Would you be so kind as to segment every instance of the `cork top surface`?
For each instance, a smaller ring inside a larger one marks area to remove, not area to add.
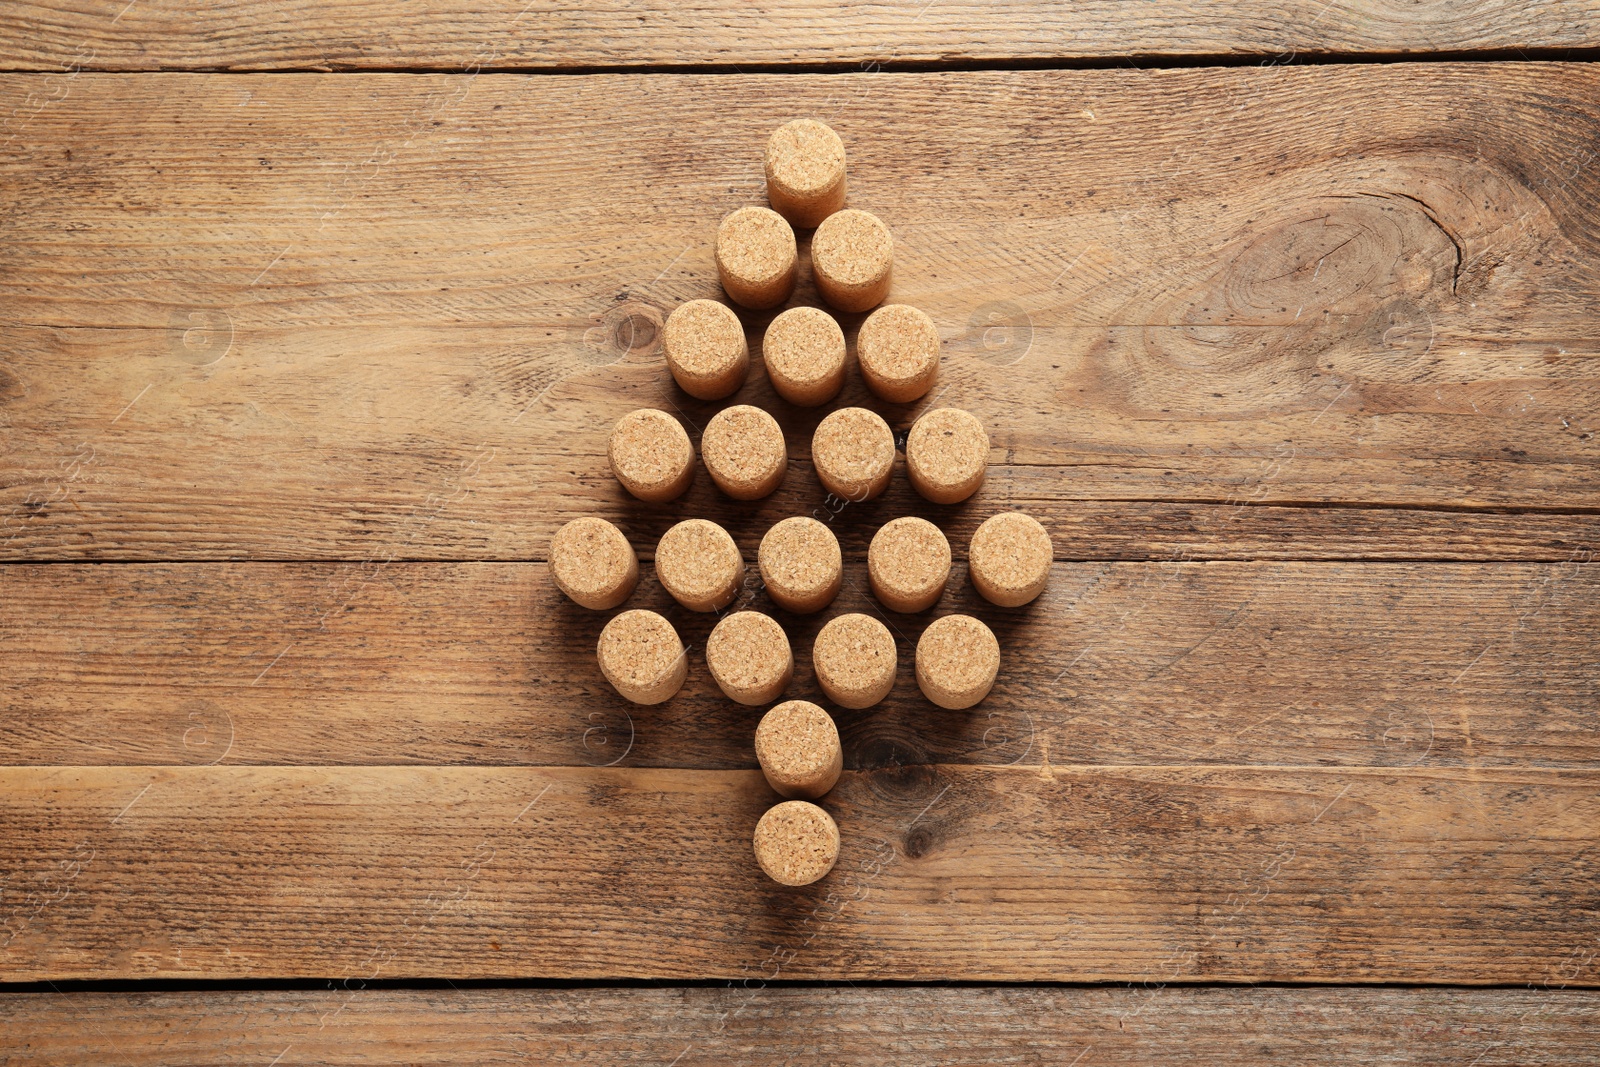
[[[774,417],[760,408],[748,405],[734,405],[717,412],[708,422],[702,436],[701,451],[705,462],[721,477],[733,483],[756,485],[770,477],[772,471],[786,463],[786,451],[782,430]]]
[[[884,419],[868,409],[852,407],[835,410],[820,422],[814,434],[812,451],[814,464],[827,470],[836,481],[868,486],[893,464],[896,450],[892,431]]]
[[[670,415],[657,409],[639,409],[624,416],[618,421],[609,439],[608,452],[613,470],[621,477],[640,485],[656,485],[673,481],[693,460],[693,447],[683,427]]]
[[[981,572],[985,580],[999,589],[1009,591],[1023,590],[1038,582],[1042,573],[1048,571],[1053,558],[1053,546],[1047,531],[1039,522],[1023,512],[1010,511],[997,514],[984,521],[974,534],[970,545],[969,562],[972,569]]]
[[[862,325],[858,333],[857,348],[860,359],[880,378],[891,383],[910,383],[926,375],[931,366],[936,366],[940,357],[940,339],[936,325],[926,313],[909,305],[895,304],[882,306],[872,313]]]
[[[845,149],[842,140],[829,126],[812,119],[798,119],[785,124],[773,133],[767,143],[765,154],[765,169],[767,180],[797,198],[815,197],[827,190],[843,176],[846,165]]]
[[[801,306],[785,310],[771,322],[763,340],[762,356],[770,374],[801,386],[822,381],[837,373],[846,359],[846,343],[842,329],[832,316],[818,308]]]
[[[725,530],[709,520],[689,519],[674,525],[662,537],[657,547],[655,565],[658,580],[676,597],[694,600],[714,600],[743,571],[743,561],[736,544]]]
[[[906,516],[892,520],[877,531],[869,545],[868,563],[873,579],[887,591],[898,596],[913,598],[947,581],[952,557],[948,540],[937,526],[919,517]]]
[[[715,300],[697,299],[681,305],[669,315],[663,328],[662,341],[667,357],[680,373],[696,379],[714,380],[726,374],[740,363],[747,351],[743,326],[733,309]]]
[[[831,870],[838,857],[839,835],[835,821],[820,807],[805,801],[786,801],[775,806],[763,815],[755,830],[753,845],[758,862],[768,875],[782,884],[795,886],[810,884]]]
[[[763,538],[758,551],[758,561],[763,581],[800,595],[828,588],[842,569],[842,555],[838,540],[826,524],[807,516],[796,516],[781,521],[773,526]]]
[[[755,750],[760,764],[770,774],[785,781],[800,782],[814,779],[830,770],[840,746],[838,731],[832,719],[823,708],[807,700],[789,700],[774,706],[761,719],[755,735]]]
[[[669,621],[653,611],[635,609],[620,613],[607,623],[598,641],[598,658],[606,675],[628,687],[648,688],[673,671],[684,652],[680,639]]]
[[[626,578],[635,560],[633,549],[619,529],[608,521],[595,517],[584,517],[567,522],[552,539],[549,561],[557,583],[562,589],[596,597],[610,591]]]
[[[797,258],[797,248],[794,233],[789,223],[778,213],[767,208],[748,206],[737,210],[724,218],[717,231],[715,253],[718,263],[729,273],[756,286],[774,283],[786,273]]]
[[[919,474],[932,484],[954,486],[962,484],[987,465],[990,446],[989,439],[981,421],[967,411],[953,408],[943,408],[925,413],[914,424],[908,436],[906,446],[908,462],[915,462]]]
[[[869,690],[880,684],[886,675],[892,677],[897,666],[896,651],[892,634],[881,621],[861,613],[849,613],[832,618],[819,632],[813,645],[813,665],[818,674],[825,674],[833,688],[849,691]]]
[[[986,686],[998,669],[1000,654],[999,644],[993,632],[981,621],[969,615],[945,615],[930,624],[918,642],[916,660],[919,673],[927,675],[940,688],[954,692],[963,692]]]
[[[858,209],[844,209],[829,216],[817,227],[812,240],[811,253],[815,267],[840,284],[852,286],[865,286],[883,277],[892,265],[892,241],[888,228],[876,216]]]
[[[739,611],[726,616],[714,627],[708,639],[705,652],[707,663],[719,684],[725,689],[755,690],[770,686],[792,669],[792,657],[788,639],[782,627],[771,617],[756,611]]]

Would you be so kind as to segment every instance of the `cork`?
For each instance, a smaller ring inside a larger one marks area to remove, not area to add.
[[[798,255],[793,229],[782,216],[766,207],[744,207],[723,218],[716,235],[715,256],[721,283],[732,301],[750,309],[767,309],[782,303],[792,293],[798,273]]]
[[[867,409],[854,407],[837,409],[820,422],[813,436],[812,457],[816,472],[824,488],[837,497],[854,502],[865,502],[882,494],[890,483],[896,452],[893,432],[883,418]]]
[[[662,340],[669,370],[681,388],[698,399],[717,400],[729,396],[744,384],[751,364],[743,327],[735,312],[717,300],[699,299],[682,304],[668,316],[663,328]]]
[[[717,524],[704,519],[690,519],[678,523],[663,535],[656,549],[655,570],[661,585],[684,607],[694,611],[716,611],[733,602],[744,574],[744,562],[731,536]]]
[[[635,609],[621,613],[609,621],[601,633],[597,653],[602,673],[619,694],[630,701],[641,704],[658,704],[672,697],[682,686],[687,676],[687,656],[676,631],[664,617],[652,611]]]
[[[847,209],[831,214],[819,224],[812,237],[811,252],[814,279],[820,294],[833,307],[849,312],[864,312],[881,303],[889,293],[892,269],[892,239],[886,226],[875,216],[865,211]]]
[[[846,161],[844,144],[832,129],[817,120],[799,119],[785,124],[772,134],[766,146],[765,165],[768,198],[772,208],[797,227],[812,228],[844,206],[846,190]]]
[[[924,312],[908,305],[896,304],[879,308],[862,324],[857,337],[857,354],[863,379],[870,390],[880,398],[893,403],[907,403],[918,399],[930,390],[938,375],[941,348],[937,327]]]
[[[959,710],[978,704],[990,691],[998,673],[1000,657],[999,644],[991,630],[978,619],[965,615],[948,615],[935,620],[924,632],[918,643],[916,653],[916,675],[919,686],[930,701],[944,708]]]
[[[873,537],[868,549],[868,578],[873,593],[884,606],[896,612],[913,613],[928,609],[942,596],[948,579],[951,563],[951,551],[945,535],[932,523],[917,517],[908,516],[892,520],[881,527]]]
[[[984,481],[990,445],[988,436],[981,422],[973,415],[960,409],[944,408],[924,413],[913,425],[906,442],[907,474],[914,488],[926,499],[933,503],[948,504],[960,502],[975,493]]]
[[[762,409],[747,405],[736,405],[721,410],[710,419],[702,436],[701,455],[715,484],[727,495],[737,500],[755,500],[769,495],[782,483],[787,470],[787,455],[782,431],[774,418]]]
[[[636,497],[647,502],[658,503],[673,500],[687,490],[693,478],[693,449],[687,434],[676,420],[666,413],[655,409],[640,409],[623,416],[614,427],[608,443],[608,457],[613,474],[626,490]]]
[[[846,346],[843,330],[827,312],[811,307],[795,307],[782,312],[771,322],[763,339],[762,356],[769,379],[780,396],[796,406],[811,407],[831,401],[839,392],[845,380]]]
[[[830,700],[846,708],[860,709],[872,706],[884,698],[894,686],[897,662],[894,640],[887,627],[875,618],[859,613],[839,615],[826,623],[816,637],[813,648],[813,666],[819,686]]]
[[[974,586],[985,599],[1001,607],[1016,607],[1029,603],[1042,593],[1048,582],[1053,555],[1053,547],[1048,533],[1038,521],[1022,512],[1010,511],[994,515],[981,524],[972,537],[969,553],[969,572]]]
[[[755,737],[756,754],[763,772],[772,788],[784,797],[814,800],[826,794],[836,783],[842,772],[842,751],[838,731],[831,717],[819,705],[803,700],[790,700],[777,705],[767,712],[758,725]]]
[[[553,537],[549,555],[550,571],[557,587],[573,601],[586,608],[605,610],[615,607],[627,599],[639,581],[639,566],[635,552],[621,531],[608,521],[595,517],[583,517],[566,523]]]
[[[793,679],[794,663],[788,639],[782,627],[769,616],[753,611],[739,611],[724,617],[715,627],[708,638],[705,652],[707,664],[719,688],[732,700],[749,705],[765,704],[779,697]]]
[[[805,800],[790,800],[777,805],[764,814],[754,832],[753,845],[756,859],[764,872],[775,881],[788,886],[808,885],[824,877],[836,864],[839,848],[838,828],[831,816],[821,808]]]
[[[758,565],[765,589],[775,604],[788,611],[803,614],[819,611],[834,600],[842,586],[842,553],[837,539],[828,526],[813,518],[800,516],[785,519],[774,525],[763,538],[758,550]]]

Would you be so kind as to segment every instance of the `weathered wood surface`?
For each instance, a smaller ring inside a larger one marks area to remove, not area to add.
[[[993,482],[972,505],[945,511],[958,537],[993,507],[1025,503],[1057,526],[1063,558],[1276,555],[1564,559],[1595,547],[1600,478],[1597,256],[1596,71],[1579,64],[1430,64],[1398,66],[771,76],[62,76],[58,95],[16,111],[41,76],[0,77],[10,111],[0,301],[0,551],[12,558],[536,559],[558,522],[592,512],[655,528],[692,512],[761,523],[826,505],[805,456],[816,413],[786,409],[758,373],[737,399],[777,406],[797,459],[789,483],[767,502],[735,511],[702,479],[685,501],[657,510],[628,503],[603,468],[605,429],[634,405],[675,406],[694,427],[714,410],[673,391],[656,349],[656,324],[680,300],[715,294],[709,240],[722,213],[759,197],[759,145],[780,119],[806,112],[830,118],[850,144],[854,202],[880,212],[898,236],[895,298],[927,308],[947,340],[940,401],[972,408],[993,432]],[[879,510],[911,507],[903,482]]]
[[[132,1067],[321,1063],[355,1067],[492,1062],[700,1067],[725,1064],[788,1064],[797,1058],[846,1067],[982,1064],[1202,1065],[1341,1067],[1352,1063],[1482,1067],[1592,1065],[1600,995],[1562,988],[1560,979],[1528,989],[1439,989],[1111,987],[813,988],[737,984],[729,988],[362,990],[359,985],[307,991],[12,995],[0,1001],[0,1050],[10,1063],[32,1067],[114,1062]]]
[[[859,712],[835,708],[850,767],[931,763],[1115,763],[1596,768],[1600,759],[1600,572],[1594,564],[1450,565],[1252,563],[1057,564],[1047,594],[1025,609],[1000,610],[976,598],[958,561],[948,594],[932,613],[886,616],[902,653],[898,684],[887,702]],[[553,589],[544,564],[301,564],[18,565],[0,569],[0,764],[529,764],[752,768],[755,710],[731,703],[714,688],[701,653],[716,615],[682,611],[660,590],[651,572],[626,607],[647,606],[668,614],[691,647],[689,684],[673,701],[647,709],[628,705],[603,682],[593,652],[607,614],[578,609]],[[1002,672],[992,696],[970,711],[939,710],[920,695],[913,676],[914,642],[932,616],[959,609],[986,619],[1002,640]],[[864,563],[847,564],[848,589],[830,610],[808,618],[775,611],[755,578],[734,606],[772,611],[787,624],[798,665],[790,695],[820,700],[809,662],[815,631],[836,612],[879,610],[864,589]],[[739,539],[752,558],[759,530]]]
[[[252,0],[220,7],[177,0],[107,0],[75,5],[61,0],[16,0],[0,13],[0,68],[49,70],[294,69],[529,69],[702,65],[876,64],[1126,59],[1131,56],[1319,55],[1531,50],[1600,47],[1600,15],[1587,0],[1438,0],[1398,4],[1371,0],[1236,0],[1149,4],[1112,0],[1078,0],[1008,5],[900,0],[866,6],[836,6],[801,0],[751,5],[729,0],[683,6],[659,0],[644,4],[525,3],[521,0],[432,0],[424,5],[398,5],[372,0]]]

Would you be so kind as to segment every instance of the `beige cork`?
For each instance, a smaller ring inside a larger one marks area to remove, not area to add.
[[[575,602],[584,607],[600,610],[613,608],[626,600],[639,582],[639,566],[635,552],[621,531],[608,521],[595,517],[583,517],[564,524],[552,540],[549,556],[550,571],[558,588]]]
[[[802,614],[815,612],[827,606],[835,599],[842,585],[842,554],[837,538],[827,526],[814,518],[799,516],[783,520],[773,526],[762,539],[758,552],[758,564],[764,587],[774,603],[785,610]]]
[[[767,208],[744,207],[723,218],[716,235],[715,256],[721,283],[731,300],[747,308],[766,309],[782,303],[792,293],[798,273],[797,246],[792,228],[782,216]]]
[[[846,191],[846,158],[843,142],[832,129],[817,120],[799,119],[785,124],[772,134],[766,146],[765,165],[768,198],[772,207],[797,227],[812,228],[844,206]]]
[[[1000,658],[999,644],[992,631],[980,621],[968,615],[948,615],[935,620],[924,632],[917,645],[915,664],[918,684],[929,700],[942,707],[957,710],[973,706],[988,695],[996,679]]]
[[[802,407],[816,406],[833,399],[844,385],[846,360],[846,343],[842,329],[827,312],[811,307],[795,307],[782,312],[770,324],[763,339],[762,356],[768,376],[774,388],[785,400]]]
[[[906,442],[907,475],[917,492],[932,503],[947,504],[960,502],[975,493],[984,481],[990,446],[989,439],[982,423],[973,415],[960,409],[944,408],[925,413],[913,425]]]
[[[702,458],[715,484],[727,495],[737,500],[754,500],[770,495],[782,482],[787,470],[787,455],[783,434],[776,420],[763,409],[747,405],[736,405],[721,410],[710,419],[702,436],[701,447]]]
[[[662,338],[669,370],[681,388],[698,399],[717,400],[729,396],[744,384],[751,363],[743,327],[735,313],[719,301],[699,299],[681,305],[671,313],[664,324]]]
[[[821,295],[831,305],[846,312],[863,312],[880,304],[889,294],[892,269],[892,240],[888,229],[877,217],[865,211],[846,209],[830,215],[815,229],[811,247],[814,280]]]
[[[930,317],[919,309],[902,303],[879,308],[862,324],[857,337],[857,355],[863,379],[873,393],[884,400],[895,403],[908,403],[926,394],[936,381],[940,362],[941,344],[937,328]]]
[[[724,617],[712,631],[708,639],[705,652],[707,664],[719,688],[732,700],[749,705],[765,704],[779,697],[793,679],[794,663],[788,639],[782,627],[769,616],[753,611],[739,611]]]
[[[601,633],[597,653],[602,673],[620,695],[633,702],[646,705],[660,703],[672,697],[682,686],[687,676],[687,657],[681,641],[669,621],[655,612],[635,609],[621,613],[609,621]]]
[[[676,524],[663,535],[656,549],[655,570],[661,585],[684,607],[694,611],[716,611],[733,602],[744,574],[744,561],[731,536],[717,524],[704,519],[689,519]]]
[[[1002,607],[1016,607],[1029,603],[1043,592],[1048,582],[1053,555],[1053,547],[1048,533],[1038,521],[1022,512],[1011,511],[994,515],[981,524],[972,537],[969,553],[969,571],[974,587],[988,601]]]
[[[837,825],[827,811],[807,801],[791,800],[777,805],[764,814],[758,823],[753,838],[755,856],[763,871],[775,881],[788,886],[808,885],[824,877],[837,862],[840,840]]]
[[[947,584],[951,563],[951,550],[945,535],[932,523],[920,518],[908,516],[892,520],[877,531],[869,545],[868,556],[869,583],[874,594],[884,606],[896,612],[913,613],[928,609],[941,597]]]
[[[812,460],[820,482],[829,493],[852,502],[866,502],[882,494],[890,483],[896,452],[893,433],[883,418],[866,408],[840,408],[826,416],[818,425],[813,437]]]
[[[860,709],[872,706],[884,698],[894,686],[897,664],[897,655],[892,634],[882,622],[865,614],[851,613],[832,618],[819,632],[813,645],[813,667],[820,687],[829,699],[846,708]]]
[[[608,443],[608,457],[613,474],[626,490],[639,499],[654,503],[671,501],[687,490],[693,478],[693,446],[681,425],[667,413],[654,409],[640,409],[623,416],[613,430]]]
[[[838,731],[831,717],[819,705],[803,700],[790,700],[775,706],[762,717],[755,734],[755,751],[762,770],[772,788],[784,797],[814,800],[826,794],[836,783],[842,772],[842,751]]]

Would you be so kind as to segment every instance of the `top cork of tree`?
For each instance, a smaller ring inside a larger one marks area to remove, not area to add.
[[[798,228],[813,228],[844,206],[846,193],[846,158],[843,142],[829,126],[812,119],[799,119],[784,124],[770,136],[765,153],[765,168],[768,198],[772,208]]]

